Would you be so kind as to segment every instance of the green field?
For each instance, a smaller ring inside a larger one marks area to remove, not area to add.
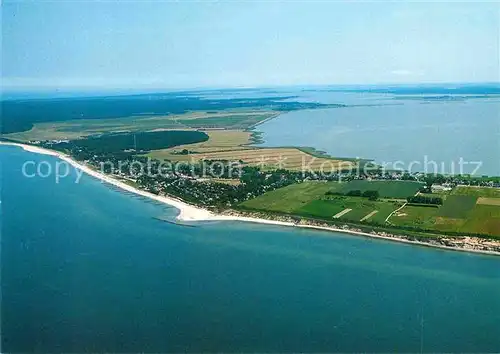
[[[369,190],[375,190],[379,192],[380,197],[385,198],[390,198],[403,199],[415,195],[422,185],[421,183],[410,181],[377,181],[356,180],[348,182],[342,183],[332,189],[335,192],[346,193],[353,190],[359,190],[362,192]]]
[[[274,211],[290,213],[310,202],[321,197],[338,182],[304,182],[302,183],[295,184],[269,192],[256,198],[243,202],[241,206],[254,209]]]
[[[483,233],[493,235],[500,235],[500,206],[482,205],[476,205],[475,207],[461,229],[462,231],[466,232]]]
[[[348,220],[359,221],[364,217],[374,211],[378,211],[365,221],[371,221],[383,223],[389,214],[401,204],[385,201],[370,201],[366,198],[341,196],[325,196],[326,192],[333,189],[340,188],[342,185],[336,182],[305,182],[292,185],[272,191],[258,197],[242,203],[241,207],[260,210],[287,213],[331,220],[333,216],[348,208],[352,210],[339,218],[342,220]]]
[[[451,191],[451,195],[460,195],[480,197],[496,198],[500,198],[500,188],[484,187],[472,187],[462,186],[458,186]]]
[[[259,210],[285,213],[333,221],[335,215],[347,209],[353,209],[340,216],[338,220],[356,223],[374,211],[378,211],[363,221],[383,224],[391,213],[402,205],[402,201],[396,202],[383,198],[376,201],[371,201],[366,198],[340,195],[326,195],[327,191],[345,193],[351,190],[377,190],[386,198],[403,199],[404,196],[417,190],[420,185],[413,182],[385,181],[354,181],[346,183],[328,182],[306,182],[292,185],[270,192],[251,200],[241,203],[243,207]],[[444,204],[438,207],[407,205],[402,209],[392,215],[389,221],[393,226],[409,227],[438,232],[454,232],[500,236],[500,198],[491,197],[497,191],[486,188],[475,189],[473,194],[469,188],[444,196]],[[482,197],[485,204],[479,203],[478,194],[489,196]]]
[[[311,217],[316,217],[328,219],[332,219],[333,216],[347,208],[352,207],[351,203],[345,202],[341,203],[337,203],[333,200],[314,200],[293,212],[297,214],[306,216]]]
[[[330,219],[338,213],[346,209],[353,209],[340,217],[341,220],[359,221],[373,211],[378,211],[366,221],[383,223],[389,214],[400,205],[385,201],[370,201],[365,198],[357,197],[349,197],[339,196],[332,198],[312,201],[301,208],[296,210],[295,213],[300,215]]]
[[[443,205],[439,209],[437,216],[448,218],[458,218],[462,219],[467,217],[474,207],[476,205],[477,197],[473,196],[465,195],[451,195],[446,198]]]
[[[493,198],[489,197],[488,200],[498,201],[498,204],[481,204],[475,202],[479,197],[461,191],[462,194],[456,194],[448,195],[443,205],[437,208],[433,207],[415,206],[408,205],[396,213],[390,218],[390,222],[394,225],[399,226],[411,226],[429,230],[459,232],[461,233],[484,234],[496,236],[500,236],[500,198]]]
[[[130,117],[106,119],[84,119],[56,122],[35,123],[31,130],[3,135],[6,138],[23,141],[38,140],[76,139],[92,135],[107,133],[122,132],[150,131],[157,129],[181,129],[185,127],[166,116],[159,116],[157,117]]]
[[[171,129],[198,129],[202,128],[211,129],[247,129],[260,122],[277,115],[275,111],[257,110],[238,110],[234,109],[210,112],[199,111],[182,114],[151,116],[134,116],[119,118],[97,119],[80,119],[52,122],[35,123],[31,130],[2,135],[7,138],[21,141],[65,139],[76,139],[91,135],[122,132],[141,132]]]
[[[434,227],[435,221],[439,208],[430,207],[422,206],[416,206],[408,205],[398,212],[393,215],[390,219],[391,224],[401,226],[407,226],[418,227],[426,229],[431,229]]]

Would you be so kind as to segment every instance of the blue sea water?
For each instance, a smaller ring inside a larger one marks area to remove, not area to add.
[[[500,348],[500,258],[413,246],[340,234],[233,222],[192,223],[192,227],[175,225],[154,219],[158,217],[174,218],[175,209],[117,190],[86,175],[75,185],[75,172],[56,183],[53,178],[28,178],[22,176],[22,164],[28,160],[49,162],[53,167],[58,160],[54,157],[32,154],[15,147],[0,146],[2,187],[1,304],[2,352],[216,352],[421,352],[498,352]]]
[[[421,99],[406,99],[388,94],[321,92],[302,93],[301,100],[328,103],[341,103],[349,106],[345,108],[339,108],[312,110],[302,110],[285,113],[258,126],[257,130],[261,132],[264,143],[260,146],[310,146],[326,152],[335,157],[355,157],[373,160],[389,169],[399,169],[447,174],[473,173],[478,176],[485,175],[500,176],[500,99],[498,95],[482,98],[466,98],[455,101],[436,101]]]

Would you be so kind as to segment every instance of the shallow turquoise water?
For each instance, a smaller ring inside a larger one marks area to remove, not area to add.
[[[498,325],[500,321],[500,258],[432,249],[339,234],[241,223],[199,223],[192,227],[179,226],[155,220],[159,216],[174,217],[176,210],[117,190],[87,176],[78,184],[74,183],[74,173],[56,184],[52,178],[24,178],[20,171],[25,160],[56,162],[55,158],[25,152],[16,147],[0,147],[2,162],[2,314],[2,352],[76,352],[95,351],[118,352],[240,351],[374,352],[378,351],[433,352],[499,352]]]

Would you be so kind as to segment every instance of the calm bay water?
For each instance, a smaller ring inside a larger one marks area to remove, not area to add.
[[[500,175],[500,101],[497,96],[485,99],[468,99],[464,101],[438,102],[415,100],[394,100],[391,96],[378,94],[309,92],[301,100],[364,106],[318,110],[303,110],[286,113],[257,127],[263,134],[264,146],[311,146],[324,151],[335,157],[356,157],[374,160],[391,168],[395,167],[416,171],[426,171],[430,173],[436,172],[459,174],[460,158],[469,163],[463,165],[463,173],[473,173],[477,162],[481,162],[480,168],[476,171],[476,175]]]
[[[18,148],[1,146],[0,152],[2,159],[2,275],[2,352],[85,352],[258,351],[358,352],[362,351],[449,352],[499,352],[498,324],[500,320],[500,258],[432,249],[344,235],[240,223],[196,223],[193,228],[157,221],[154,217],[175,216],[175,210],[117,190],[87,176],[74,185],[75,173],[56,184],[52,178],[26,178],[21,176],[21,165],[27,160],[57,162],[55,158],[25,152]]]

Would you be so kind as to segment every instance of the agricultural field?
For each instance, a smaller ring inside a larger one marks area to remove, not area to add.
[[[39,140],[69,140],[82,138],[87,136],[107,133],[128,132],[148,131],[160,129],[180,129],[185,128],[166,116],[159,116],[157,117],[134,117],[103,119],[83,119],[66,121],[54,122],[35,123],[32,129],[27,131],[2,135],[7,138],[22,141]]]
[[[340,185],[338,182],[304,182],[292,185],[272,191],[251,200],[243,202],[240,206],[254,209],[287,213],[331,220],[336,215],[347,209],[353,209],[339,217],[340,220],[346,220],[359,221],[371,214],[365,221],[372,221],[383,223],[389,214],[402,204],[386,201],[370,201],[365,198],[357,197],[335,196],[325,196],[326,192],[336,188]]]
[[[406,206],[391,217],[390,222],[395,225],[404,226],[414,226],[432,230],[443,231],[449,231],[476,234],[476,233],[500,236],[500,197],[492,197],[495,196],[500,196],[500,190],[486,187],[458,187],[451,191],[451,193],[444,198],[444,204],[438,207],[410,206]]]
[[[243,163],[252,166],[258,166],[264,169],[272,169],[281,168],[291,170],[300,171],[304,168],[307,170],[317,171],[322,170],[326,173],[330,173],[341,169],[351,169],[355,167],[357,162],[345,160],[338,160],[327,156],[317,157],[305,152],[301,149],[292,147],[286,148],[261,148],[248,146],[255,141],[255,134],[247,131],[233,130],[204,130],[209,137],[208,141],[199,143],[179,146],[174,148],[152,151],[147,155],[153,158],[175,161],[189,161],[196,162],[202,160],[216,160],[243,161]],[[189,151],[187,154],[179,154],[183,150]]]
[[[292,185],[270,192],[241,204],[244,207],[265,211],[273,211],[329,220],[337,219],[352,222],[375,222],[382,225],[390,214],[404,204],[402,200],[394,200],[414,191],[419,185],[394,181],[355,181],[346,183],[330,182],[307,182]],[[445,196],[443,205],[439,206],[419,205],[407,205],[393,214],[389,219],[389,223],[395,226],[412,227],[439,232],[454,232],[500,236],[500,198],[472,196],[461,191],[462,195],[452,194]],[[366,198],[350,196],[325,194],[329,192],[339,192],[344,193],[354,189],[368,190],[376,188],[392,199],[382,198],[376,201],[371,201]]]
[[[477,205],[473,210],[469,217],[461,228],[461,231],[467,232],[482,233],[493,235],[500,235],[500,206],[484,205]]]
[[[406,199],[407,197],[415,195],[422,185],[421,183],[410,181],[377,181],[357,180],[339,184],[333,191],[335,192],[346,193],[353,190],[359,190],[362,192],[369,190],[374,190],[378,191],[381,198],[385,198]]]
[[[339,196],[332,198],[315,200],[296,210],[293,213],[311,217],[317,217],[327,219],[332,219],[338,214],[347,209],[352,209],[340,216],[339,220],[359,221],[371,214],[371,216],[363,221],[371,221],[381,223],[389,216],[391,212],[398,208],[401,204],[384,201],[370,201],[365,198],[359,197],[352,197]]]
[[[195,158],[195,155],[224,151],[232,151],[248,149],[247,145],[252,143],[252,133],[247,131],[233,130],[208,130],[203,132],[209,136],[209,140],[200,143],[188,144],[177,146],[173,148],[152,151],[147,155],[153,158],[162,160],[164,159],[174,161],[188,161],[192,159],[199,160],[199,156]],[[185,149],[191,153],[188,155],[182,155],[178,153]]]
[[[281,212],[290,213],[300,208],[313,200],[321,198],[336,182],[306,182],[294,184],[272,191],[266,193],[256,198],[243,202],[241,206],[248,208]]]
[[[406,226],[419,227],[425,229],[433,229],[435,224],[436,219],[439,208],[435,207],[417,206],[407,205],[402,209],[391,216],[390,220],[389,220],[391,224],[399,226]]]
[[[479,197],[477,200],[477,204],[480,205],[488,205],[499,206],[500,208],[500,198],[495,198]]]
[[[454,218],[448,218],[436,216],[435,223],[433,229],[435,229],[439,231],[451,231],[455,232],[457,231],[461,232],[465,231],[462,228],[465,223],[468,219]]]
[[[500,198],[500,188],[486,187],[463,186],[457,186],[451,191],[450,195],[462,195],[479,197],[490,198]]]
[[[466,195],[449,195],[444,202],[444,203],[439,209],[437,216],[448,218],[455,218],[462,219],[467,218],[468,215],[476,205],[477,197]]]
[[[204,153],[196,153],[189,156],[195,160],[224,160],[243,161],[243,163],[253,166],[258,166],[264,169],[275,169],[280,168],[295,171],[309,170],[314,171],[323,171],[327,173],[344,169],[351,169],[355,167],[355,163],[350,161],[340,160],[336,160],[328,157],[318,158],[308,154],[297,148],[248,148],[245,149]]]
[[[141,132],[158,130],[220,129],[247,129],[258,123],[276,116],[278,112],[259,110],[253,111],[229,110],[227,111],[201,112],[190,112],[183,114],[151,116],[135,116],[119,118],[97,119],[77,119],[64,121],[35,123],[31,130],[2,135],[2,137],[21,141],[40,140],[54,140],[75,139],[98,134],[122,132]]]

